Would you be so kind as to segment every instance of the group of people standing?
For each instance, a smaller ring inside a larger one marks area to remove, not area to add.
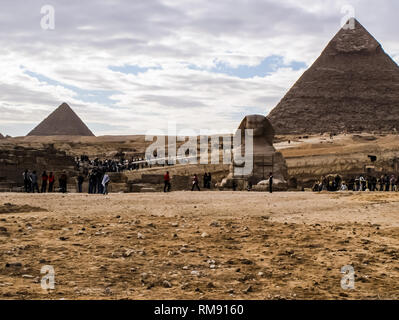
[[[35,170],[31,172],[27,169],[23,172],[24,190],[27,193],[43,193],[50,192],[48,193],[54,192],[55,175],[51,171],[48,175],[44,170],[40,178]],[[67,176],[64,171],[60,176],[58,181],[59,183],[59,188],[60,192],[67,193]],[[39,183],[41,184],[39,190]]]
[[[362,175],[356,177],[352,177],[348,182],[343,181],[341,177],[337,175],[332,179],[324,177],[313,186],[313,191],[347,191],[345,190],[354,191],[383,191],[387,192],[392,191],[399,191],[399,177],[395,177],[395,175],[384,174],[379,178],[370,175],[365,177]]]
[[[89,181],[88,193],[91,194],[108,194],[108,187],[110,182],[110,178],[108,174],[102,170],[98,169],[94,169],[89,173],[88,178],[88,183]],[[82,192],[82,186],[84,179],[84,178],[81,174],[78,178],[78,182],[80,185],[78,183],[78,188],[80,193]]]

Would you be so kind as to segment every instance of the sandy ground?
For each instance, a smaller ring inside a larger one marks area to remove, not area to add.
[[[337,193],[333,194],[293,193],[203,192],[173,192],[169,194],[152,193],[144,194],[112,194],[107,196],[68,194],[35,195],[15,194],[0,194],[0,298],[5,299],[274,299],[399,299],[399,193]],[[55,268],[55,290],[44,291],[40,285],[40,270],[46,264]],[[356,273],[355,290],[342,290],[341,285],[341,266],[352,265]]]

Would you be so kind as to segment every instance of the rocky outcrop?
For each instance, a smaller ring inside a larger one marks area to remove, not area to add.
[[[299,134],[351,132],[383,132],[394,131],[399,128],[399,67],[384,51],[378,41],[356,20],[354,29],[341,29],[328,45],[317,60],[300,78],[268,116],[277,134]]]
[[[27,148],[19,146],[2,146],[0,150],[0,191],[9,191],[23,186],[23,178],[22,174],[26,169],[31,171],[36,170],[39,176],[45,170],[48,172],[53,171],[56,175],[57,179],[57,173],[66,170],[69,177],[75,176],[75,167],[74,158],[66,155],[66,153],[57,150],[51,145],[41,148]],[[69,179],[69,183],[73,183],[73,179]]]

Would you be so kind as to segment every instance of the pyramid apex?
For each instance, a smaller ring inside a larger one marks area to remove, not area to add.
[[[329,43],[319,57],[300,78],[268,116],[276,130],[278,134],[337,132],[388,132],[396,128],[399,118],[399,94],[397,89],[399,81],[399,67],[384,51],[381,45],[360,23],[356,18],[350,18],[356,23],[342,27]]]

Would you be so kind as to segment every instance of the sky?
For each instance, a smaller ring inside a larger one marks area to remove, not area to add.
[[[307,68],[314,62],[331,39],[339,30],[347,15],[354,15],[381,44],[386,52],[399,64],[399,44],[397,40],[399,1],[395,0],[334,0],[217,0],[65,0],[1,0],[0,5],[0,133],[16,136],[24,136],[64,101],[68,103],[96,135],[116,135],[143,134],[154,129],[166,130],[170,123],[176,123],[178,129],[209,130],[213,133],[232,132],[247,114],[268,114]],[[54,10],[54,21],[48,6]]]

